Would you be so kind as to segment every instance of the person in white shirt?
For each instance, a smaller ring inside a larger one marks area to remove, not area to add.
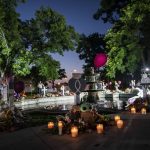
[[[40,96],[44,95],[42,94],[42,90],[43,86],[44,86],[42,82],[40,81],[38,84],[38,92]]]

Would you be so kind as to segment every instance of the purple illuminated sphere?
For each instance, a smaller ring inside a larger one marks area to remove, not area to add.
[[[25,88],[24,82],[20,81],[18,81],[18,82],[14,84],[14,89],[16,93],[21,93]]]
[[[104,53],[100,53],[96,54],[96,55],[94,59],[94,66],[97,68],[102,66],[106,64],[107,60],[107,55]]]

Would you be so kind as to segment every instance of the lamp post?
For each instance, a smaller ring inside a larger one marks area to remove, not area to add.
[[[76,73],[78,71],[75,69],[73,69],[73,73]]]

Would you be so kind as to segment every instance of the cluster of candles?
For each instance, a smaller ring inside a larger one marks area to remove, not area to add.
[[[131,108],[131,113],[134,114],[136,113],[136,108],[134,107]],[[146,109],[144,108],[141,109],[141,114],[146,114]]]
[[[118,128],[122,128],[124,123],[123,120],[122,121],[119,115],[115,115],[117,116],[114,116],[114,119]],[[78,127],[74,126],[71,128],[71,136],[73,137],[77,137],[78,135]],[[96,125],[97,133],[100,134],[104,132],[104,128],[103,124],[98,124]],[[62,135],[62,131],[63,125],[62,121],[58,121],[58,134],[61,135]],[[48,129],[53,129],[54,127],[54,122],[48,122]],[[131,113],[135,114],[136,112],[136,108],[134,107],[131,108]],[[144,108],[142,108],[141,111],[142,114],[146,114],[146,109]]]
[[[118,128],[122,128],[123,126],[123,120],[121,120],[119,115],[116,115],[114,118],[115,121]],[[71,129],[71,136],[73,137],[77,137],[78,135],[78,127],[77,126],[73,126]],[[97,124],[96,126],[97,132],[98,134],[102,134],[104,132],[104,128],[103,124]],[[59,121],[58,124],[58,134],[61,135],[62,135],[62,131],[63,125],[62,121]],[[54,122],[48,122],[48,129],[53,129],[54,127]]]
[[[71,136],[73,137],[77,137],[78,135],[78,127],[74,126],[71,128]],[[103,133],[104,129],[103,124],[97,124],[96,129],[97,129],[97,133],[99,134]],[[62,135],[62,132],[63,124],[60,120],[58,123],[58,134],[61,135]],[[53,129],[54,127],[54,122],[48,122],[48,129]]]
[[[78,135],[78,127],[74,126],[71,128],[71,136],[73,137],[77,137]],[[120,116],[116,115],[118,116],[115,116],[115,120],[117,124],[118,129],[119,128],[122,128],[123,124],[123,122],[124,121],[120,120]],[[96,126],[97,132],[98,134],[102,134],[104,132],[104,128],[103,124],[97,124]],[[60,120],[58,123],[58,134],[61,135],[62,135],[62,132],[63,124]],[[48,122],[48,129],[53,129],[54,127],[54,123],[52,122]]]
[[[114,116],[114,121],[115,119],[116,124],[119,129],[122,128],[124,123],[123,120],[122,121],[119,115],[115,115],[117,116]]]
[[[78,135],[78,128],[75,126],[74,125],[71,129],[71,136],[73,137],[77,137]],[[62,135],[62,131],[63,125],[62,121],[58,121],[58,134],[61,135]],[[54,122],[48,122],[48,129],[53,129],[54,127]]]
[[[71,136],[73,137],[77,137],[78,135],[78,127],[74,126],[71,128]],[[118,116],[115,116],[115,120],[117,124],[118,129],[119,128],[122,128],[123,124],[123,122],[124,121],[120,120],[120,116],[116,115]],[[104,132],[104,128],[103,124],[97,124],[96,126],[97,132],[98,134],[102,134]],[[63,124],[60,120],[58,123],[58,134],[61,135],[62,135],[62,132]],[[48,122],[48,129],[50,129],[54,128],[54,123],[52,122]]]
[[[59,135],[62,135],[62,131],[63,125],[62,121],[59,121],[58,124],[58,131]],[[48,122],[48,129],[53,129],[54,127],[54,122]]]
[[[114,121],[115,119],[116,124],[119,129],[123,127],[124,124],[123,119],[122,121],[119,115],[115,115],[117,116],[114,116]],[[78,127],[77,126],[73,126],[71,129],[71,136],[73,137],[77,137],[78,135]],[[97,124],[96,126],[97,132],[98,134],[102,134],[104,132],[104,128],[103,124]],[[62,135],[62,131],[63,125],[62,121],[59,121],[58,124],[58,134],[61,135]],[[50,129],[54,128],[54,123],[52,122],[48,122],[48,129]]]

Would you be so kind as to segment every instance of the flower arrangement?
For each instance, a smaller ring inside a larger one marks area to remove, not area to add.
[[[92,109],[86,109],[81,107],[83,106],[73,106],[71,110],[64,116],[58,115],[56,118],[57,120],[53,129],[49,130],[47,130],[53,134],[57,134],[58,132],[58,125],[57,125],[60,120],[63,124],[62,133],[67,134],[71,134],[71,128],[75,126],[78,128],[78,132],[80,133],[88,131],[89,129],[92,130],[96,130],[96,125],[100,123],[104,125],[104,126],[111,125],[111,118],[107,115],[102,115],[98,114],[96,110],[91,108]],[[88,108],[90,107],[87,104]],[[84,107],[86,106],[85,104]]]

